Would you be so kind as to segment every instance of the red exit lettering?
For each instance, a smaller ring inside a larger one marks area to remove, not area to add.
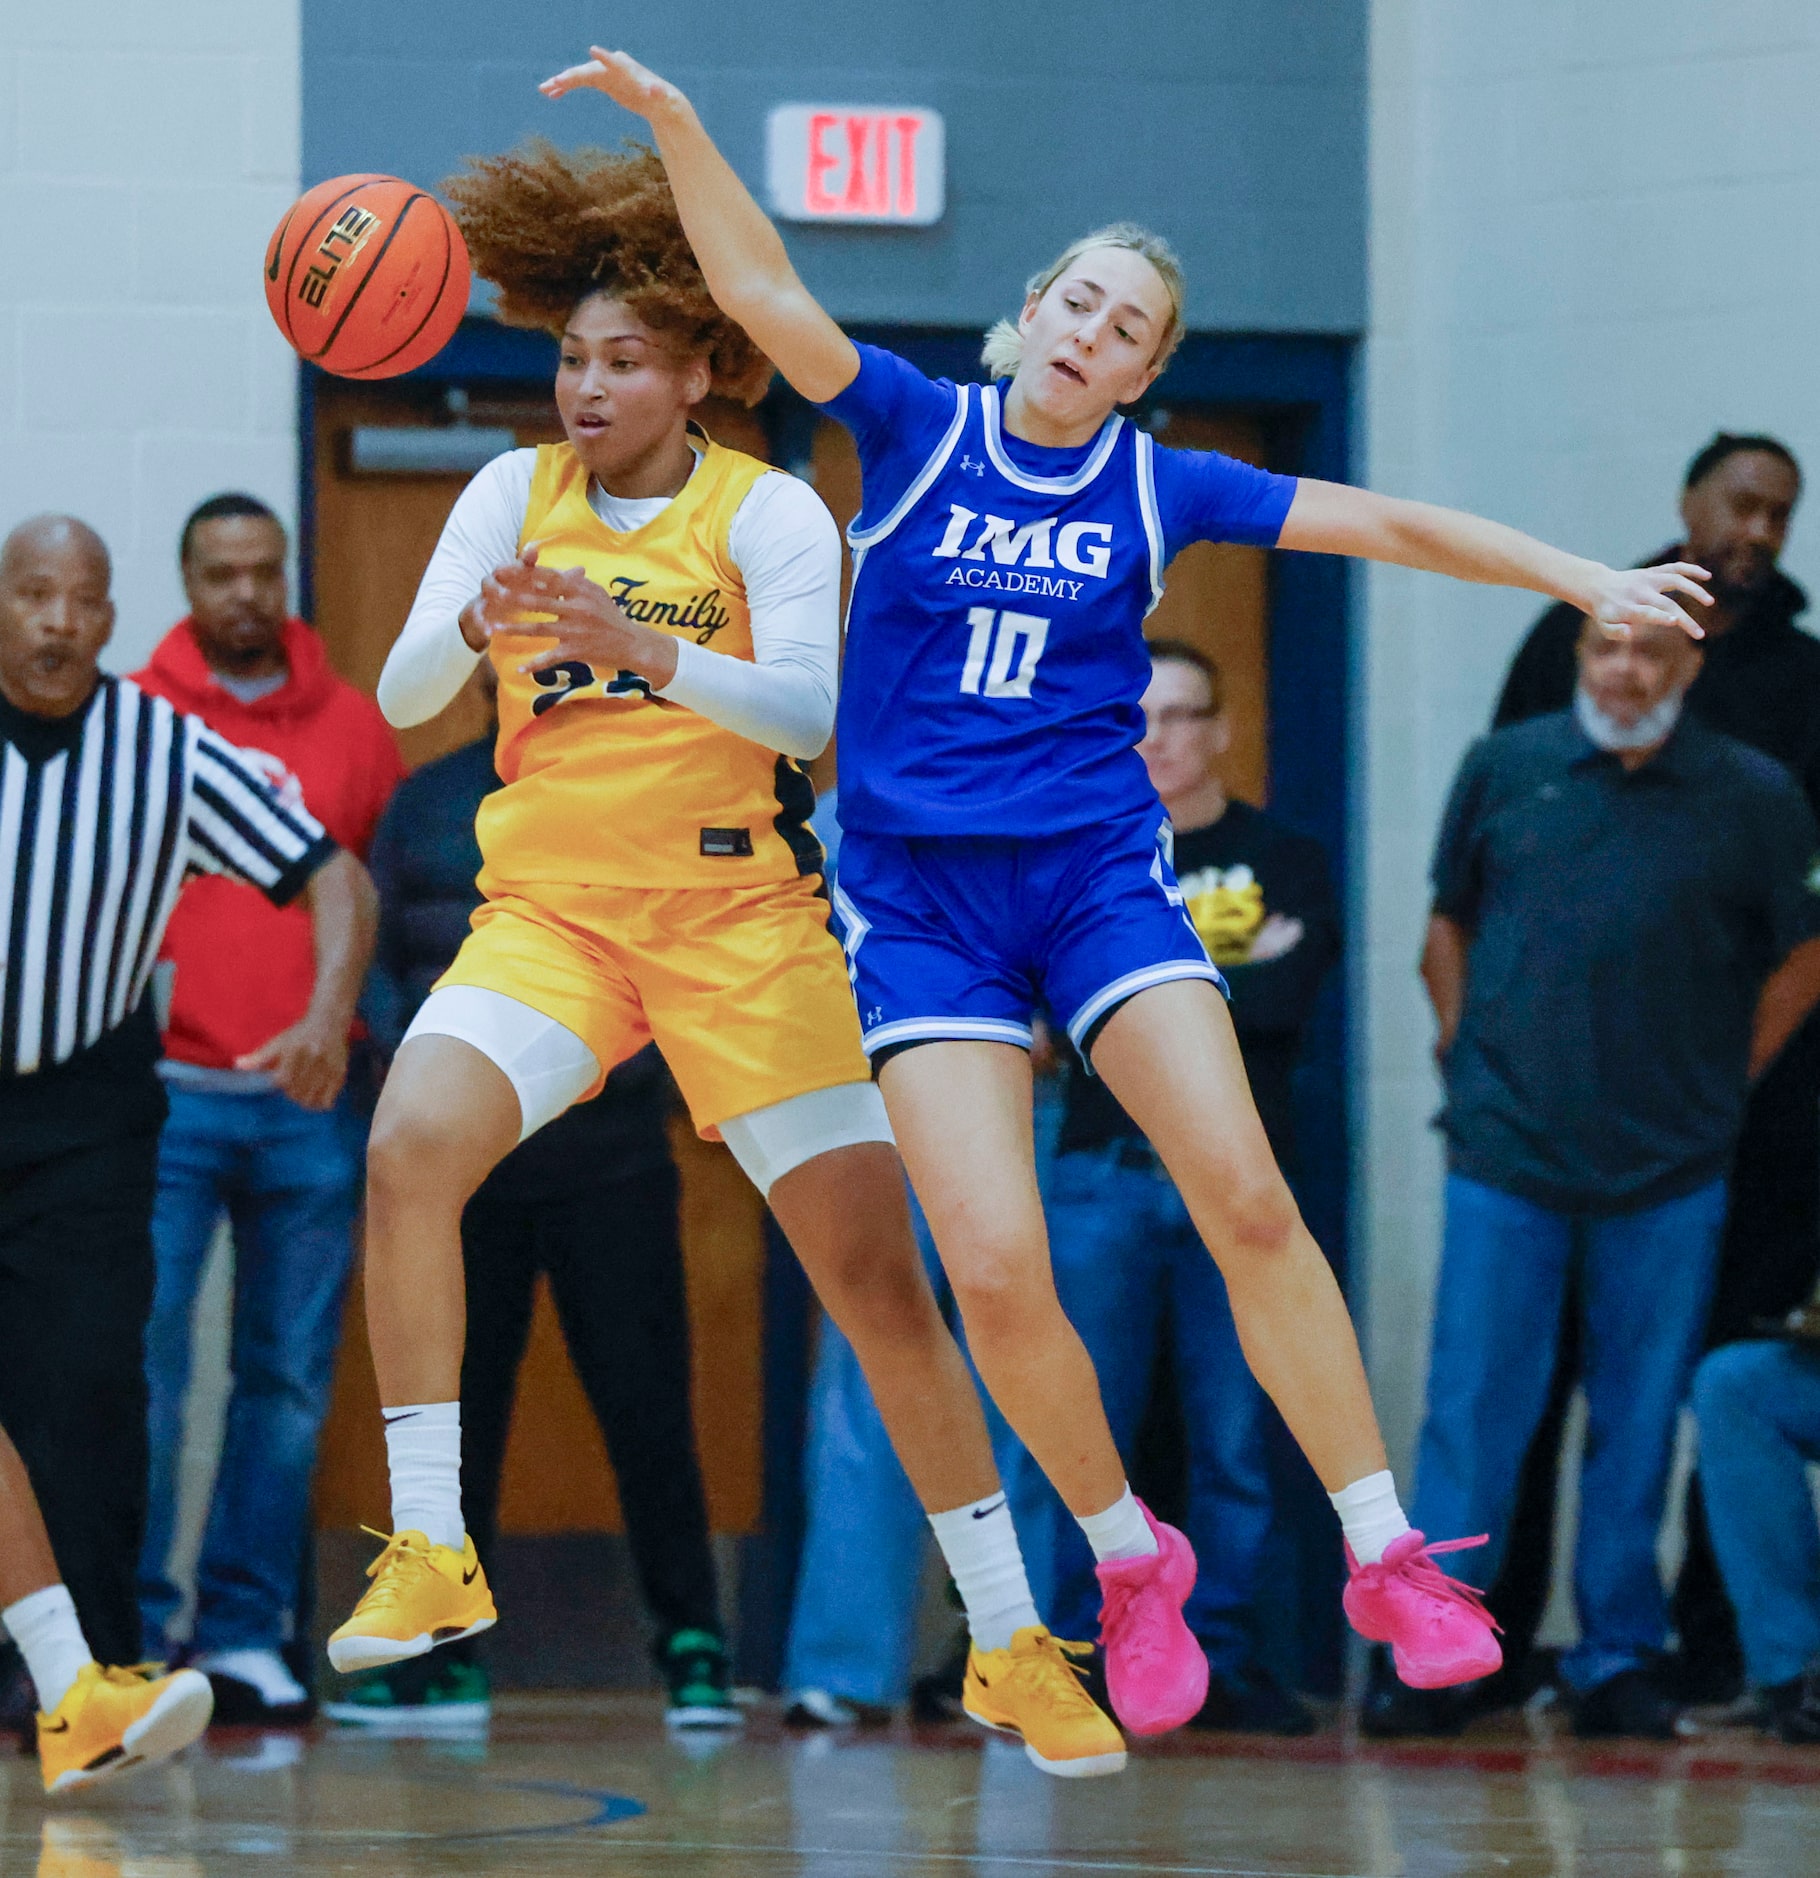
[[[805,207],[812,216],[913,217],[917,209],[917,137],[922,125],[917,117],[887,113],[856,113],[814,112],[809,117]]]

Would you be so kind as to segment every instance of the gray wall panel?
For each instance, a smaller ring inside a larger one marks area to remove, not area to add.
[[[469,152],[498,150],[537,130],[566,143],[615,142],[637,123],[595,95],[548,105],[533,89],[537,80],[581,55],[591,35],[618,30],[634,52],[686,88],[742,176],[760,182],[764,115],[772,104],[791,101],[918,103],[942,110],[949,126],[948,213],[933,230],[790,228],[787,239],[807,280],[842,319],[980,325],[1014,304],[1023,278],[1084,228],[1124,215],[1148,221],[1177,243],[1189,268],[1192,325],[1201,330],[1355,333],[1364,327],[1364,0],[1142,0],[1119,8],[1077,0],[767,0],[678,0],[615,20],[611,9],[564,0],[529,7],[490,0],[304,0],[304,179],[378,169],[433,184]]]

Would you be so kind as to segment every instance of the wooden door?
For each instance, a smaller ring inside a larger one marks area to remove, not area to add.
[[[1269,672],[1266,550],[1254,547],[1200,542],[1185,547],[1167,567],[1165,595],[1146,623],[1147,636],[1184,639],[1211,658],[1222,671],[1232,741],[1222,777],[1231,796],[1265,807],[1269,786]],[[1221,452],[1254,464],[1264,463],[1264,437],[1261,425],[1241,414],[1174,406],[1156,436],[1160,445]]]

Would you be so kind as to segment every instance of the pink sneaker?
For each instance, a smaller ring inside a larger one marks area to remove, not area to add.
[[[1355,1630],[1370,1641],[1391,1644],[1396,1673],[1405,1684],[1416,1689],[1438,1689],[1474,1681],[1495,1672],[1502,1664],[1502,1651],[1493,1633],[1500,1628],[1486,1609],[1480,1591],[1447,1575],[1432,1562],[1436,1556],[1486,1544],[1486,1535],[1428,1545],[1420,1531],[1411,1531],[1392,1543],[1379,1564],[1359,1566],[1349,1546],[1345,1553],[1350,1577],[1343,1598],[1344,1611]]]
[[[1197,1569],[1192,1547],[1183,1533],[1156,1519],[1140,1502],[1145,1518],[1159,1545],[1158,1553],[1140,1558],[1107,1561],[1095,1567],[1103,1592],[1100,1636],[1109,1696],[1118,1719],[1134,1735],[1160,1734],[1181,1726],[1199,1712],[1207,1699],[1209,1662],[1180,1613],[1193,1588]]]

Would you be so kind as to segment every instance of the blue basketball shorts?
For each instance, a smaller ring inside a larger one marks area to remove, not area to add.
[[[1155,809],[1092,827],[1039,838],[916,837],[845,832],[833,900],[860,1011],[867,1056],[930,1040],[986,1040],[1030,1047],[1033,1015],[1046,1006],[1085,1058],[1101,1023],[1129,997],[1156,984],[1193,977],[1226,987],[1187,916],[1171,860],[1172,830]]]

